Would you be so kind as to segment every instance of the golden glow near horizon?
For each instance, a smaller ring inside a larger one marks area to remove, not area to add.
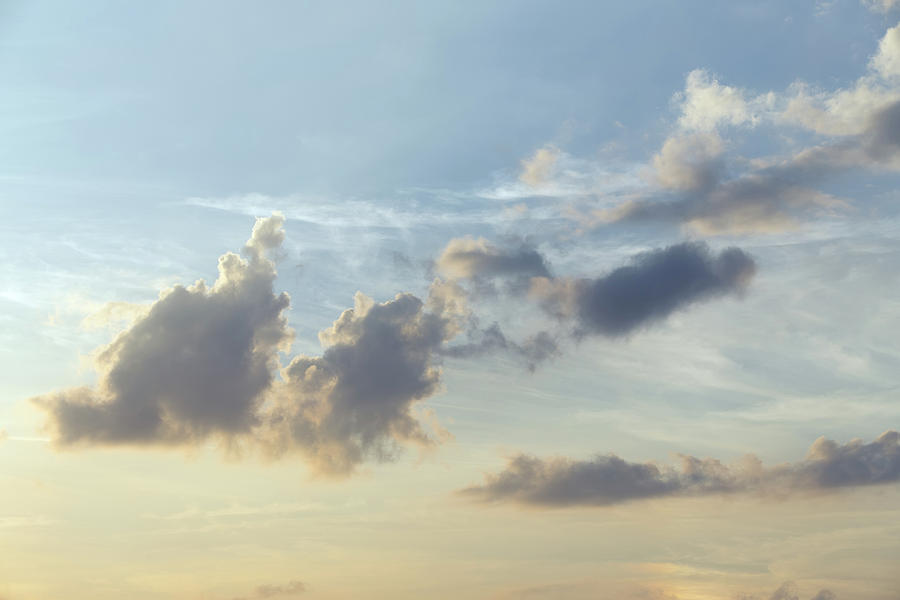
[[[484,599],[497,600],[897,600],[900,574],[900,205],[895,191],[900,162],[900,6],[893,0],[786,5],[751,2],[503,3],[327,2],[257,6],[203,2],[148,7],[95,0],[0,6],[0,165],[0,600]]]

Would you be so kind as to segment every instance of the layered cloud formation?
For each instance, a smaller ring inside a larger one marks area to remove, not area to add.
[[[525,244],[503,249],[482,239],[453,239],[435,262],[436,277],[425,301],[407,292],[381,304],[357,292],[354,305],[318,336],[324,350],[320,356],[294,356],[283,370],[279,353],[288,353],[293,336],[285,315],[290,303],[287,294],[274,292],[276,270],[272,255],[284,239],[282,215],[258,219],[241,255],[228,252],[219,259],[219,276],[211,287],[202,281],[168,290],[97,355],[98,385],[65,390],[36,398],[58,447],[93,445],[190,446],[213,440],[234,453],[249,449],[274,457],[299,453],[317,474],[348,475],[367,460],[391,460],[404,445],[433,446],[449,434],[437,425],[426,426],[415,406],[440,390],[440,360],[447,355],[462,358],[498,352],[512,353],[532,366],[559,352],[557,340],[560,336],[624,335],[701,300],[743,290],[755,271],[753,259],[734,247],[715,255],[703,243],[682,244],[637,256],[632,263],[596,279],[554,278],[543,255]],[[481,328],[470,304],[473,296],[499,282],[506,301],[538,305],[564,327],[558,333],[539,332],[520,342],[509,339],[496,324]]]
[[[380,305],[358,293],[354,308],[344,312],[334,325],[319,335],[326,352],[318,357],[295,356],[277,381],[279,351],[287,352],[293,335],[287,324],[288,295],[274,293],[275,266],[270,253],[283,242],[283,217],[258,219],[241,257],[229,252],[219,259],[219,277],[211,288],[201,281],[187,288],[178,286],[163,293],[151,309],[100,353],[98,360],[99,382],[95,388],[76,388],[33,399],[46,412],[55,443],[62,447],[93,444],[190,445],[214,438],[233,450],[258,447],[273,456],[300,450],[318,473],[348,474],[367,457],[387,458],[398,444],[409,441],[429,444],[431,439],[411,412],[412,404],[433,394],[439,386],[439,369],[433,364],[436,349],[457,334],[452,303],[437,296],[429,307],[408,293]]]
[[[900,481],[900,433],[888,431],[869,444],[856,439],[843,445],[824,438],[817,439],[802,461],[765,468],[756,456],[749,455],[737,464],[729,466],[714,459],[682,455],[680,468],[662,466],[652,463],[632,463],[612,454],[584,461],[561,458],[543,459],[522,454],[512,458],[504,470],[496,474],[486,475],[485,483],[462,490],[462,494],[473,499],[489,502],[511,502],[538,507],[605,506],[651,498],[746,493],[782,496],[797,492],[822,492],[846,487],[884,484]]]
[[[661,147],[644,168],[645,184],[620,190],[587,214],[575,210],[576,217],[586,225],[632,222],[662,222],[678,224],[691,231],[707,235],[770,232],[795,228],[806,220],[845,211],[850,203],[821,189],[853,171],[898,172],[900,165],[900,24],[887,30],[868,62],[865,73],[845,89],[823,90],[798,80],[782,91],[756,94],[742,88],[725,85],[704,69],[693,70],[686,78],[684,89],[672,98],[679,114]],[[769,156],[745,157],[734,154],[737,146],[728,136],[766,127],[773,132],[769,141],[788,138],[793,141]],[[524,161],[520,179],[538,182],[545,189],[564,176],[551,168],[564,152],[553,146],[553,152],[540,150],[530,161]],[[606,195],[598,190],[581,187],[581,196]],[[582,168],[581,177],[590,179],[591,168]]]

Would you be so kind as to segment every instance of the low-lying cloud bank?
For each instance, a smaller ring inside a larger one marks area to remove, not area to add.
[[[463,496],[483,502],[512,502],[537,507],[606,506],[644,499],[664,497],[693,497],[736,493],[784,496],[797,492],[823,492],[848,487],[885,484],[900,481],[900,433],[888,430],[871,443],[854,440],[842,445],[822,437],[815,441],[804,459],[798,462],[765,467],[757,457],[750,454],[734,465],[726,465],[715,459],[680,455],[680,467],[663,466],[653,463],[632,463],[612,454],[584,461],[561,458],[544,459],[521,454],[510,459],[505,469],[498,473],[486,475],[484,483],[461,490]]]
[[[528,246],[504,251],[481,240],[453,240],[435,264],[438,274],[424,300],[406,292],[380,304],[358,292],[353,306],[318,336],[324,350],[320,356],[293,356],[282,370],[282,353],[288,353],[294,335],[287,322],[288,294],[274,292],[276,269],[272,256],[284,240],[282,215],[258,219],[241,255],[228,252],[219,259],[218,277],[211,287],[202,281],[164,291],[158,300],[97,355],[98,385],[63,390],[32,399],[45,413],[54,444],[60,448],[99,445],[182,447],[217,441],[231,454],[254,450],[273,458],[297,453],[319,474],[348,475],[367,460],[389,461],[406,445],[432,446],[449,435],[435,423],[429,427],[417,412],[417,404],[440,391],[440,362],[445,356],[467,357],[500,352],[512,353],[533,365],[559,352],[555,336],[541,331],[522,342],[508,339],[496,325],[481,328],[469,304],[472,295],[460,285],[526,278],[507,290],[505,298],[518,302],[534,301],[571,328],[565,335],[622,335],[701,300],[742,289],[756,270],[751,258],[734,247],[715,255],[703,244],[682,244],[639,256],[632,263],[598,279],[553,278],[543,257]]]
[[[607,581],[584,581],[568,583],[559,583],[526,587],[507,591],[494,596],[498,600],[551,600],[680,600],[681,596],[668,591],[664,588],[633,583],[623,583],[605,580]],[[736,596],[722,595],[720,599],[739,600],[801,600],[801,598],[812,600],[837,600],[837,596],[828,589],[822,589],[812,597],[801,595],[796,584],[792,582],[785,582],[771,594],[758,595],[754,594],[740,594]]]
[[[267,584],[258,586],[254,591],[253,595],[249,596],[243,596],[234,598],[233,600],[240,600],[286,598],[292,598],[297,597],[306,592],[307,586],[301,581],[295,580],[285,584]]]

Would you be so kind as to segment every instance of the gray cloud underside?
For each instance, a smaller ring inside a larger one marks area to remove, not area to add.
[[[900,481],[900,433],[888,431],[869,444],[856,439],[844,445],[822,438],[816,440],[803,461],[765,468],[752,454],[731,467],[713,459],[681,455],[680,468],[662,466],[652,463],[633,463],[611,454],[584,461],[561,458],[543,459],[522,454],[511,459],[503,471],[487,475],[484,483],[460,491],[465,496],[485,502],[513,502],[537,507],[604,506],[651,498],[747,493],[783,496],[796,492],[820,492],[848,487],[886,484]]]
[[[742,291],[756,273],[755,261],[739,248],[728,248],[714,255],[704,243],[688,242],[638,255],[632,260],[632,264],[621,267],[604,276],[594,279],[536,278],[532,280],[531,294],[538,299],[545,310],[561,319],[575,321],[575,336],[595,335],[620,336],[665,318],[674,312],[695,303],[718,296]]]
[[[675,196],[630,201],[607,213],[606,221],[668,221],[688,224],[701,231],[709,233],[755,231],[784,228],[795,223],[799,214],[812,210],[827,211],[840,206],[842,202],[814,188],[849,171],[859,169],[897,169],[900,164],[900,101],[882,107],[870,114],[864,133],[827,144],[808,148],[781,162],[760,168],[732,179],[726,179],[721,155],[716,151],[705,152],[696,150],[702,139],[696,135],[693,143],[664,147],[661,156],[665,159],[656,165],[665,181],[672,184]]]
[[[424,301],[406,292],[380,304],[358,292],[354,306],[318,335],[324,350],[320,356],[294,356],[282,370],[279,352],[288,352],[293,336],[285,315],[290,303],[287,293],[275,294],[276,269],[271,256],[284,240],[283,216],[258,219],[242,256],[228,252],[219,259],[219,275],[212,287],[200,281],[189,287],[177,286],[161,294],[158,301],[98,354],[98,385],[59,391],[32,399],[45,413],[54,443],[61,448],[96,445],[191,446],[214,440],[232,454],[255,450],[271,458],[301,454],[316,473],[347,476],[366,460],[391,461],[405,445],[433,446],[448,434],[438,426],[423,424],[415,406],[440,390],[440,361],[445,357],[468,357],[505,352],[532,366],[558,352],[557,337],[542,331],[522,341],[509,340],[496,325],[481,329],[467,302],[469,297],[456,280],[434,280]],[[634,263],[598,280],[533,279],[554,292],[540,299],[553,313],[563,309],[553,302],[572,303],[579,331],[616,335],[659,319],[691,303],[740,288],[753,272],[753,260],[735,248],[713,255],[703,244],[684,244],[637,257]],[[488,262],[464,260],[468,275],[549,274],[544,259],[533,250],[515,249],[511,259],[482,240],[465,242],[492,258]]]
[[[98,362],[99,382],[94,388],[74,388],[33,399],[45,412],[57,447],[106,444],[189,446],[211,438],[221,441],[227,450],[260,449],[270,457],[300,451],[318,473],[348,475],[366,458],[389,459],[397,445],[410,441],[425,444],[433,442],[412,413],[413,404],[433,394],[439,387],[439,370],[434,364],[436,349],[457,333],[452,318],[439,312],[450,307],[436,302],[430,310],[416,297],[405,293],[379,305],[359,293],[354,308],[344,312],[332,327],[319,334],[326,351],[319,357],[296,356],[277,381],[278,350],[287,351],[293,335],[284,314],[290,303],[287,294],[274,294],[275,267],[268,255],[283,241],[282,217],[259,219],[244,250],[245,259],[229,252],[219,260],[219,277],[211,288],[201,281],[187,288],[178,286],[162,294],[148,313],[101,351]]]
[[[800,600],[801,597],[794,582],[786,582],[781,586],[770,596],[768,600]],[[823,589],[810,599],[813,600],[837,600],[837,596],[829,590]],[[753,600],[753,597],[744,597],[740,600]]]
[[[55,439],[61,445],[99,443],[176,444],[199,440],[215,433],[234,435],[250,432],[260,422],[257,414],[264,393],[271,386],[279,349],[286,349],[292,338],[284,312],[290,304],[287,294],[273,294],[274,264],[264,255],[282,242],[281,218],[259,220],[244,250],[246,259],[229,252],[219,259],[219,276],[212,288],[200,281],[189,287],[177,286],[162,294],[149,312],[102,351],[97,361],[101,379],[97,388],[76,388],[38,398],[34,401],[48,412]]]

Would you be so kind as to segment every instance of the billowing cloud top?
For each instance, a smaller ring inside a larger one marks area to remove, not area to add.
[[[433,441],[410,412],[413,403],[434,394],[439,387],[440,373],[431,360],[439,347],[455,335],[451,320],[438,313],[427,311],[421,300],[410,294],[400,294],[393,300],[379,304],[357,293],[355,307],[344,312],[331,328],[322,332],[320,338],[327,348],[321,357],[296,357],[284,371],[284,383],[276,387],[277,406],[266,418],[271,448],[277,453],[299,448],[323,473],[347,474],[367,457],[388,458],[397,442],[428,444]]]
[[[32,399],[46,413],[55,444],[62,448],[81,445],[189,446],[213,439],[230,451],[255,450],[271,457],[300,453],[316,473],[345,476],[367,460],[390,460],[405,444],[432,445],[448,434],[438,426],[426,427],[415,414],[415,405],[440,390],[440,359],[445,356],[465,357],[503,350],[522,359],[531,367],[558,352],[556,337],[542,330],[519,343],[507,338],[497,325],[479,328],[463,284],[491,285],[495,279],[518,283],[506,287],[510,299],[525,300],[528,288],[548,312],[575,326],[575,334],[619,335],[666,317],[669,313],[706,298],[742,289],[755,270],[752,258],[735,248],[714,255],[702,243],[683,244],[638,256],[632,263],[596,280],[553,278],[542,255],[530,247],[498,248],[483,239],[453,239],[436,262],[436,270],[446,278],[433,281],[426,301],[406,292],[380,304],[357,292],[354,305],[318,336],[325,351],[319,356],[294,356],[282,371],[278,352],[288,352],[293,334],[287,323],[288,295],[273,292],[276,270],[272,254],[284,240],[282,215],[257,220],[242,256],[228,252],[219,259],[219,276],[211,287],[202,281],[168,290],[126,330],[98,353],[98,385],[60,391]],[[468,343],[449,344],[464,332]]]
[[[96,363],[100,375],[98,387],[72,389],[34,399],[48,412],[56,443],[65,446],[84,443],[178,444],[189,443],[215,435],[229,437],[248,433],[259,423],[258,410],[272,382],[272,371],[277,365],[277,351],[286,350],[293,336],[283,312],[289,307],[289,296],[273,293],[274,265],[266,254],[281,243],[283,217],[279,215],[258,220],[244,249],[245,258],[228,252],[219,259],[219,276],[211,288],[201,280],[189,287],[177,286],[162,293],[153,307],[100,353]]]

